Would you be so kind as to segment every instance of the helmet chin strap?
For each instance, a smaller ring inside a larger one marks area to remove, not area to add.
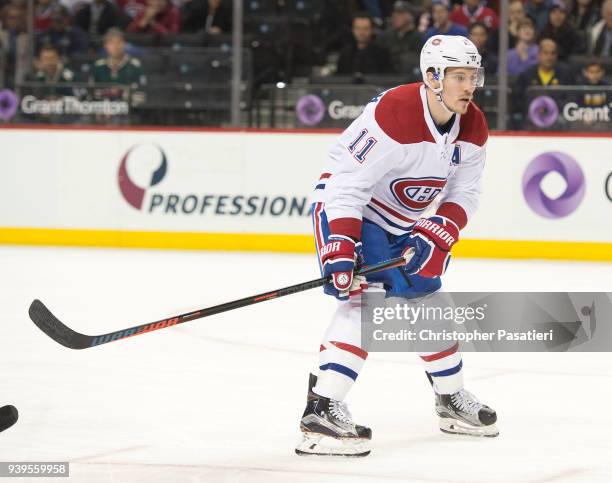
[[[439,87],[435,88],[428,83],[430,82],[426,82],[427,87],[428,87],[434,92],[436,100],[437,100],[445,111],[450,114],[455,114],[455,112],[450,109],[445,103],[442,98],[442,92],[443,88],[442,85],[443,77],[443,73],[442,76],[439,72],[434,74],[434,79],[439,83]]]
[[[437,92],[435,92],[436,96],[436,100],[440,103],[444,110],[451,114],[455,114],[455,112],[450,109],[445,103],[442,98],[442,89],[441,89]]]

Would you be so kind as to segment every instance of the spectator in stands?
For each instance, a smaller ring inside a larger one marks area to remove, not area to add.
[[[516,88],[518,99],[526,100],[526,91],[529,86],[542,86],[573,85],[573,79],[569,69],[564,64],[558,63],[558,47],[555,41],[551,39],[546,38],[539,41],[538,64],[527,69],[518,78]]]
[[[589,32],[589,53],[593,55],[609,57],[612,53],[612,0],[604,0],[601,9],[602,15],[602,19],[593,26]]]
[[[58,0],[60,5],[66,7],[70,14],[74,15],[77,11],[88,3],[88,2],[93,0]],[[17,1],[23,1],[19,0]]]
[[[414,67],[414,56],[418,56],[421,46],[421,34],[416,30],[415,21],[415,15],[412,6],[406,1],[399,0],[394,3],[389,27],[378,37],[378,44],[389,50],[395,71],[399,73],[408,73],[411,67]],[[418,57],[416,62],[418,65]]]
[[[147,0],[115,0],[115,4],[122,10],[125,15],[132,19],[135,18],[145,10],[147,6]]]
[[[558,62],[558,48],[554,40],[550,39],[541,39],[539,43],[538,64],[527,69],[518,78],[513,93],[513,101],[512,106],[515,113],[513,117],[518,124],[514,127],[519,128],[523,128],[523,121],[533,97],[528,90],[529,87],[545,87],[563,85],[573,85],[573,78],[569,69],[564,65]],[[567,101],[567,92],[552,92],[548,95],[560,103]]]
[[[55,6],[51,16],[52,20],[50,28],[46,31],[38,35],[36,44],[39,50],[42,45],[51,44],[56,46],[63,57],[69,57],[74,54],[86,52],[89,44],[89,40],[87,34],[78,27],[72,26],[70,16],[68,10],[60,5]]]
[[[124,35],[122,31],[116,28],[110,28],[106,33],[104,37],[104,47],[108,56],[96,61],[91,73],[93,82],[97,83],[116,84],[130,86],[134,88],[145,84],[146,80],[139,60],[130,56],[126,52],[126,43]]]
[[[530,67],[534,66],[538,64],[538,46],[535,41],[536,37],[535,27],[533,21],[529,18],[525,18],[520,25],[518,33],[518,40],[514,48],[509,50],[507,58],[509,76],[518,76]]]
[[[0,27],[0,54],[4,60],[4,68],[0,80],[4,82],[4,87],[12,88],[16,84],[22,81],[28,69],[28,56],[29,42],[26,30],[26,13],[24,9],[14,5],[8,4],[3,7],[0,13],[1,26]]]
[[[522,0],[511,0],[508,8],[509,26],[508,24],[509,38],[508,47],[512,48],[515,46],[519,36],[519,31],[520,25],[526,18],[525,8]]]
[[[180,25],[180,11],[168,0],[147,0],[147,5],[146,9],[136,16],[127,28],[127,32],[155,33],[159,34],[178,33]]]
[[[606,72],[603,64],[599,58],[593,57],[588,60],[583,69],[582,75],[579,79],[579,84],[585,87],[584,91],[575,94],[574,100],[582,107],[600,108],[608,104],[608,100],[609,94],[606,89],[609,84],[605,76]],[[600,125],[604,130],[609,130],[609,126],[606,121]],[[595,119],[589,120],[582,120],[587,124],[592,124]],[[604,89],[597,89],[602,86]]]
[[[356,14],[359,13],[355,0],[335,0],[321,2],[320,39],[322,50],[327,54],[339,51],[345,46],[352,41],[353,36],[351,31],[352,21]]]
[[[433,26],[428,29],[423,36],[422,40],[424,44],[430,37],[438,34],[447,35],[458,35],[467,37],[467,29],[460,25],[455,24],[450,20],[449,13],[449,5],[448,0],[432,0],[432,5],[431,9],[432,13]]]
[[[374,26],[373,21],[368,14],[362,13],[355,16],[352,23],[353,42],[340,51],[336,73],[343,75],[352,74],[369,74],[388,73],[393,72],[393,66],[390,54],[388,50],[374,43]]]
[[[590,58],[585,65],[579,82],[581,85],[592,86],[604,86],[609,85],[606,75],[605,67],[599,58]]]
[[[109,0],[92,0],[91,2],[83,6],[77,10],[74,16],[74,24],[84,31],[89,33],[90,37],[101,36],[105,34],[108,29],[112,27],[125,28],[129,20],[127,16],[113,3]]]
[[[232,29],[232,12],[230,3],[226,0],[189,0],[181,6],[181,32],[198,32],[202,31],[211,35],[215,35],[223,33],[230,33]]]
[[[571,12],[569,16],[569,20],[574,29],[585,32],[598,22],[600,19],[600,9],[597,0],[574,0]]]
[[[496,31],[499,25],[499,20],[497,15],[494,10],[486,6],[486,0],[463,0],[463,4],[459,8],[455,8],[450,15],[450,20],[456,24],[461,25],[467,28],[474,22],[480,22],[491,32]]]
[[[482,66],[484,69],[486,74],[497,74],[498,60],[496,55],[487,50],[488,31],[485,25],[480,22],[474,22],[469,26],[468,33],[468,37],[474,44],[477,48],[482,58]]]
[[[383,21],[383,13],[380,0],[360,0],[363,7],[367,12],[372,20],[374,25],[377,27],[382,27],[384,22]]]
[[[59,50],[52,44],[42,45],[39,51],[37,59],[34,62],[35,70],[28,76],[28,80],[53,85],[74,82],[75,78],[74,72],[64,66],[61,60]]]
[[[34,32],[39,33],[44,32],[50,28],[52,22],[51,17],[53,10],[59,3],[55,0],[36,0],[34,6]]]
[[[514,48],[518,39],[519,24],[526,18],[525,10],[523,0],[511,0],[508,7],[508,49]],[[499,54],[499,34],[489,35],[488,46],[489,50],[497,55]]]
[[[548,22],[549,12],[551,4],[551,0],[527,0],[526,4],[526,14],[534,21],[536,28],[536,32],[539,34],[544,29]]]
[[[557,43],[559,50],[559,59],[566,61],[570,55],[575,54],[583,53],[585,49],[583,39],[573,28],[568,21],[564,0],[553,0],[549,13],[549,19],[548,23],[541,33],[540,38],[551,38]]]

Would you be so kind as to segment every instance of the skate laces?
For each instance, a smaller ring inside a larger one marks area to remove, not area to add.
[[[485,406],[478,401],[474,395],[465,389],[461,389],[460,391],[451,395],[451,400],[455,406],[461,410],[473,415],[475,415]]]
[[[352,420],[352,416],[346,404],[342,401],[330,400],[329,412],[333,417],[346,424],[353,424]]]

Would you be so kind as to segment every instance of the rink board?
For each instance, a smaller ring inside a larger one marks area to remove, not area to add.
[[[123,129],[46,129],[28,128],[0,129],[3,152],[3,175],[0,179],[3,201],[0,213],[0,243],[54,245],[313,252],[308,198],[325,162],[325,154],[338,133],[331,132]],[[454,253],[459,256],[612,260],[612,136],[564,136],[509,134],[490,136],[480,209],[464,231]],[[542,179],[535,191],[530,178]]]

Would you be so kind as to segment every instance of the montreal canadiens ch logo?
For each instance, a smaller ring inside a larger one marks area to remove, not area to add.
[[[143,151],[144,158],[143,160],[148,162],[151,154],[151,146],[134,146],[127,151],[121,160],[118,173],[118,182],[120,190],[124,198],[130,205],[139,210],[142,208],[145,194],[147,189],[160,183],[166,174],[167,170],[167,158],[165,152],[158,146],[154,146],[153,150],[159,152],[159,165],[153,172],[149,182],[143,187],[136,184],[130,177],[128,173],[127,165],[131,155],[134,151],[139,150]],[[137,156],[138,160],[142,157],[137,155]],[[152,162],[156,162],[154,158]]]
[[[413,211],[422,211],[431,203],[442,190],[446,183],[446,179],[430,177],[428,178],[403,178],[397,179],[391,182],[390,187],[392,193],[395,198],[400,204]]]

